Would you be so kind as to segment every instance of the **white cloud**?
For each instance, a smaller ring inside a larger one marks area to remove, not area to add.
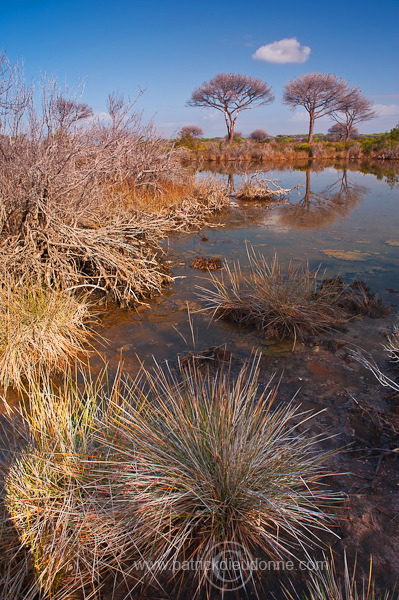
[[[303,63],[307,61],[311,52],[311,48],[307,46],[301,46],[300,42],[295,38],[287,38],[259,47],[252,56],[255,60],[259,60],[271,63],[283,64],[286,63]]]
[[[380,117],[385,116],[394,116],[399,115],[399,105],[393,104],[388,105],[380,104],[373,104],[373,109]]]
[[[220,116],[220,111],[218,111],[214,110],[214,111],[207,112],[202,118],[204,119],[202,120],[208,120],[213,121],[219,118]]]
[[[295,122],[302,122],[309,121],[309,114],[305,111],[297,111],[293,113],[289,120]]]
[[[109,114],[109,113],[102,111],[96,111],[98,112],[94,112],[92,116],[88,117],[86,121],[91,122],[98,122],[105,125],[111,122],[111,118]]]

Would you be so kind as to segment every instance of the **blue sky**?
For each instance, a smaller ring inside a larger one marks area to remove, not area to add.
[[[83,99],[98,113],[105,111],[107,94],[114,91],[134,98],[140,89],[146,89],[138,104],[148,120],[153,118],[159,130],[166,135],[171,135],[184,125],[197,124],[210,136],[225,135],[223,115],[214,111],[184,106],[194,88],[220,72],[235,72],[259,77],[272,86],[276,99],[273,104],[241,113],[236,126],[245,134],[257,128],[266,129],[270,134],[307,132],[307,114],[299,110],[292,112],[280,102],[284,84],[301,74],[313,71],[335,73],[360,88],[373,102],[381,117],[360,125],[360,131],[366,133],[390,130],[399,120],[399,33],[399,0],[337,0],[333,2],[308,0],[258,1],[245,2],[234,0],[171,1],[117,0],[112,1],[0,0],[0,45],[12,61],[23,61],[27,78],[37,78],[42,73],[54,75],[72,87],[83,80],[86,84]],[[293,59],[306,61],[279,63],[255,60],[252,56],[260,47],[294,38],[298,41],[299,55]],[[328,119],[320,119],[316,125],[316,131],[325,132],[331,123]]]

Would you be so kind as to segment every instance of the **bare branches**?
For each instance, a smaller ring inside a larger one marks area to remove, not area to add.
[[[157,257],[156,243],[169,224],[165,216],[158,218],[126,207],[134,189],[151,184],[180,170],[174,152],[157,136],[152,124],[143,124],[141,114],[135,111],[135,102],[125,102],[122,98],[111,96],[108,103],[109,117],[102,121],[93,117],[92,109],[65,89],[61,90],[54,79],[43,79],[35,94],[27,94],[22,78],[16,76],[10,80],[10,87],[2,86],[7,99],[7,109],[1,109],[0,136],[0,268],[19,277],[29,271],[50,286],[87,286],[105,291],[122,303],[132,302],[160,290],[161,284],[170,279]]]
[[[231,73],[220,73],[207,82],[205,82],[193,92],[191,97],[187,104],[188,106],[199,107],[210,107],[222,112],[225,117],[229,141],[233,141],[235,124],[238,116],[241,111],[256,107],[265,105],[273,101],[274,97],[268,84],[259,79],[250,76]]]
[[[347,83],[336,75],[320,73],[310,73],[299,76],[297,79],[292,80],[285,86],[283,94],[283,102],[293,108],[302,105],[309,114],[310,121],[308,142],[312,144],[313,138],[315,119],[319,118],[325,115],[329,115],[338,109],[343,99],[348,93]]]
[[[340,101],[337,109],[331,113],[331,117],[340,125],[345,128],[344,140],[348,141],[353,131],[355,124],[369,120],[378,116],[376,112],[372,108],[372,102],[362,94],[360,88],[356,87],[348,90],[348,92]]]

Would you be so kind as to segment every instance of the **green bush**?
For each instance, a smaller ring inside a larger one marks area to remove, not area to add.
[[[371,150],[376,148],[379,141],[377,138],[373,137],[368,137],[361,140],[360,141],[362,148],[363,152],[367,154],[371,151]]]
[[[302,143],[304,144],[296,145],[292,148],[296,151],[309,151],[311,147],[311,145],[307,143]]]
[[[342,150],[346,150],[355,145],[357,143],[353,141],[348,141],[346,142],[342,142],[335,145],[335,148],[337,151]]]

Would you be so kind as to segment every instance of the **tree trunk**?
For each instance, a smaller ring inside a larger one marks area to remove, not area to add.
[[[305,194],[302,201],[307,206],[309,203],[310,194],[311,190],[310,185],[311,187],[311,172],[309,167],[306,171],[306,181]]]
[[[233,141],[234,137],[235,125],[236,120],[229,112],[225,112],[225,118],[227,129],[227,140],[230,145]]]
[[[313,143],[314,125],[315,121],[315,117],[313,112],[310,112],[309,115],[310,119],[309,126],[308,142],[309,144]]]

